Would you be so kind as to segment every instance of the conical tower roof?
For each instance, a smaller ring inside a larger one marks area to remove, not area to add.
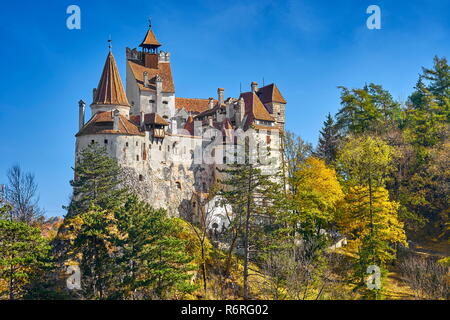
[[[140,45],[140,47],[147,48],[156,48],[161,46],[161,45],[156,38],[155,34],[154,33],[150,27],[143,41]]]
[[[98,85],[94,99],[93,104],[110,105],[129,106],[129,105],[123,86],[117,67],[114,57],[111,51],[110,51],[106,60],[102,75]]]

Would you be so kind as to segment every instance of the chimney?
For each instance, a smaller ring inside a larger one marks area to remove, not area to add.
[[[80,130],[84,127],[85,115],[85,107],[86,105],[84,101],[82,100],[80,100],[79,103],[79,130]]]
[[[209,118],[208,119],[208,123],[210,127],[213,127],[213,118],[211,117]]]
[[[256,82],[252,82],[251,85],[251,90],[254,94],[255,93],[258,91],[258,83]]]
[[[218,88],[217,93],[218,91],[218,94],[219,106],[223,104],[224,102],[224,89],[222,88]]]
[[[145,87],[147,88],[149,83],[148,76],[148,72],[145,71],[143,74],[143,78],[144,86]]]
[[[119,117],[120,113],[117,109],[113,111],[113,130],[115,131],[119,131]]]
[[[145,122],[145,115],[144,111],[140,111],[140,127],[143,128],[144,128]]]
[[[209,109],[212,109],[214,106],[214,100],[211,96],[209,99],[209,105],[208,103]]]
[[[156,75],[156,80],[155,78],[156,84],[156,104],[155,113],[161,112],[162,110],[162,79],[160,75]]]

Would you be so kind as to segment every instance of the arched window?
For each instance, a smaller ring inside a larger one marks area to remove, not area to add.
[[[182,188],[181,187],[181,183],[178,181],[174,182],[176,183],[177,189],[181,190]]]

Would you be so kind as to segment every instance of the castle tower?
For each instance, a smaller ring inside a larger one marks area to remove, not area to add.
[[[118,71],[114,56],[110,50],[106,60],[100,80],[96,90],[94,89],[93,103],[91,105],[91,109],[93,115],[99,112],[108,111],[119,110],[120,114],[124,115],[125,117],[129,118],[130,106],[125,93],[120,75]]]

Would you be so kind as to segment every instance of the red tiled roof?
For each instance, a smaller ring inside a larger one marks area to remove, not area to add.
[[[266,86],[262,87],[258,90],[258,95],[262,103],[266,103],[275,102],[286,104],[286,102],[279,90],[275,84],[271,84]]]
[[[171,67],[170,63],[158,63],[158,68],[149,68],[142,65],[134,61],[127,60],[133,74],[141,91],[153,91],[157,89],[154,84],[156,76],[159,75],[162,79],[162,91],[165,92],[174,93],[175,89],[173,80],[172,76]],[[148,72],[148,78],[152,84],[148,87],[144,87],[144,72]]]
[[[176,101],[176,108],[179,109],[184,109],[189,112],[198,113],[204,112],[205,111],[209,109],[209,99],[205,99],[185,98],[178,98],[177,96]],[[213,99],[214,105],[219,101]]]
[[[145,37],[143,41],[140,45],[140,47],[158,47],[162,45],[157,41],[156,37],[151,28],[147,31],[147,32]]]
[[[256,120],[275,122],[275,120],[269,113],[265,107],[255,93],[251,92],[241,93],[241,96],[244,100],[247,119],[246,121],[245,128],[247,128]]]
[[[107,111],[101,112],[95,114],[82,129],[78,132],[76,136],[79,136],[93,134],[115,134],[136,135],[140,135],[142,136],[146,134],[140,131],[138,127],[132,122],[122,115],[119,115],[119,126],[117,131],[113,130],[113,111]]]
[[[94,99],[93,104],[109,104],[114,105],[129,106],[129,105],[118,70],[116,64],[113,54],[110,51],[106,60],[102,74],[96,92]]]
[[[155,124],[167,126],[169,125],[169,123],[157,113],[149,113],[144,115],[144,123],[147,124]],[[135,116],[130,116],[130,120],[136,124],[136,125],[140,125],[140,115],[133,115]]]

